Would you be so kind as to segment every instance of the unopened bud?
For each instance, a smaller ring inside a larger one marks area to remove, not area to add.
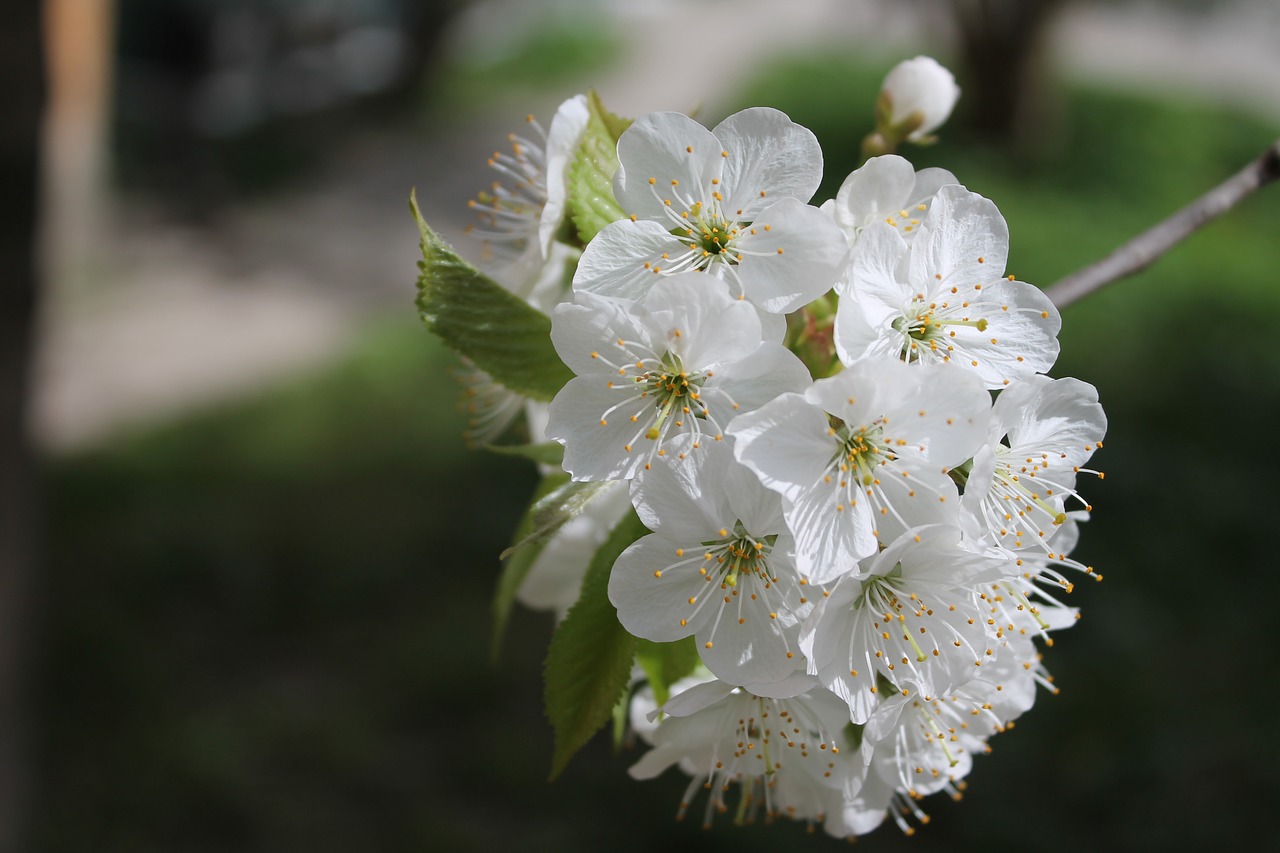
[[[887,121],[883,118],[879,130],[888,137],[895,137],[913,142],[920,141],[947,120],[956,104],[960,91],[951,72],[930,57],[920,56],[900,63],[891,70],[883,83],[878,112],[882,118],[887,112]]]

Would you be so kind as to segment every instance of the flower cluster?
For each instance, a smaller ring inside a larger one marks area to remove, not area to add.
[[[582,95],[563,104],[545,133],[538,124],[490,162],[503,178],[473,203],[481,214],[481,272],[549,321],[550,344],[573,375],[544,403],[475,365],[466,374],[474,441],[494,442],[523,410],[531,444],[547,478],[516,548],[516,595],[527,604],[564,613],[591,606],[591,565],[607,557],[600,585],[622,628],[664,666],[637,664],[613,683],[639,737],[651,746],[630,772],[648,779],[674,764],[691,777],[685,803],[705,788],[707,819],[724,810],[807,821],[839,837],[866,833],[889,817],[907,832],[926,817],[917,800],[939,790],[958,797],[973,756],[1034,702],[1037,684],[1053,690],[1038,647],[1077,616],[1059,597],[1072,588],[1071,571],[1099,577],[1069,555],[1090,505],[1077,491],[1077,478],[1102,442],[1107,423],[1092,385],[1047,376],[1058,355],[1059,313],[1039,289],[1005,273],[1009,231],[995,205],[938,168],[919,171],[895,153],[870,158],[820,207],[810,203],[822,179],[822,153],[815,135],[773,108],[747,109],[708,129],[687,116],[663,111],[624,123]],[[934,130],[955,102],[954,82],[913,110],[905,101],[927,85],[936,63],[918,58],[889,76],[904,88],[891,102],[902,139]],[[617,157],[601,201],[600,137]],[[632,511],[645,530],[617,542]]]

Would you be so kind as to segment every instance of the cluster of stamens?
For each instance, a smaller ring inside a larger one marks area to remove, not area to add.
[[[709,602],[719,600],[721,605],[708,635],[714,637],[727,607],[736,601],[737,622],[744,625],[751,610],[768,610],[770,618],[777,618],[777,607],[761,599],[776,598],[777,577],[770,568],[768,559],[777,535],[754,537],[738,519],[731,530],[726,527],[718,531],[720,538],[704,542],[701,556],[684,557],[685,549],[679,549],[676,556],[684,558],[674,566],[700,563],[698,572],[707,583],[706,587],[686,602],[694,609],[679,620],[683,627],[694,619]],[[750,584],[740,588],[740,581],[753,580]],[[711,648],[715,641],[708,639],[704,646]],[[786,653],[789,658],[793,655],[788,648]],[[660,570],[655,576],[662,577]]]
[[[465,231],[482,239],[482,257],[486,260],[492,259],[496,251],[519,256],[537,235],[541,215],[547,200],[545,151],[546,133],[533,116],[528,115],[526,121],[537,140],[514,134],[509,134],[510,152],[495,151],[486,164],[501,176],[467,205],[476,213],[481,227],[470,225]]]
[[[777,801],[777,774],[784,771],[784,758],[794,757],[797,762],[787,762],[787,768],[801,762],[813,764],[810,773],[830,777],[840,753],[840,743],[835,733],[827,732],[821,722],[798,702],[743,696],[729,697],[726,712],[737,711],[736,718],[726,715],[724,730],[734,732],[723,744],[728,755],[716,753],[705,776],[694,776],[686,790],[677,813],[677,820],[682,820],[699,787],[708,793],[703,826],[709,829],[714,815],[731,811],[726,799],[735,781],[739,788],[739,798],[733,821],[739,825],[751,824],[762,811],[767,821],[782,816],[794,817],[795,804]],[[825,816],[817,815],[811,818],[821,823]]]
[[[941,353],[941,361],[948,361],[955,347],[947,341],[956,336],[956,331],[945,327],[972,327],[983,333],[989,325],[987,320],[981,318],[974,320],[967,316],[955,318],[951,306],[946,302],[925,302],[922,295],[918,294],[904,314],[893,321],[892,328],[903,336],[900,355],[903,361],[910,362],[920,361],[923,355],[922,344],[932,356]]]

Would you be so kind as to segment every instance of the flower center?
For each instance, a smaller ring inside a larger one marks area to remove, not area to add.
[[[883,438],[883,429],[875,425],[855,428],[842,427],[838,433],[839,445],[840,468],[842,472],[853,471],[856,478],[860,478],[864,486],[871,486],[875,479],[873,470],[880,462],[881,451],[875,444]]]
[[[887,629],[894,629],[909,646],[917,662],[927,661],[927,655],[917,642],[909,628],[904,629],[908,615],[918,618],[929,612],[917,595],[906,590],[902,578],[903,566],[898,562],[887,575],[873,577],[864,582],[861,593],[851,607],[856,610],[865,607],[881,617],[881,621],[875,623],[876,630],[884,630],[883,639],[888,640],[890,635]]]
[[[708,554],[716,564],[723,585],[735,588],[741,575],[753,576],[772,584],[776,579],[768,569],[768,557],[777,538],[776,534],[764,537],[755,537],[749,534],[739,519],[731,532],[726,528],[720,531],[724,539],[707,541],[701,544],[710,549]]]
[[[692,238],[690,248],[700,249],[707,256],[719,255],[725,253],[731,240],[738,235],[738,230],[725,221],[716,219],[699,223],[701,230],[689,229],[687,235]],[[732,257],[726,259],[732,263]]]
[[[945,310],[949,307],[945,302],[940,306],[935,303],[926,303],[916,297],[903,315],[894,319],[891,325],[894,330],[903,336],[900,354],[901,359],[909,363],[920,359],[922,344],[934,353],[939,349],[938,341],[946,337],[955,337],[954,330],[948,332],[945,327],[972,327],[983,333],[989,325],[986,319],[951,318]]]
[[[704,375],[698,372],[691,373],[685,370],[678,356],[668,352],[661,358],[661,369],[648,371],[635,378],[644,388],[641,396],[651,396],[658,411],[657,418],[644,434],[646,438],[652,440],[658,439],[668,418],[673,418],[677,427],[683,426],[683,417],[688,416],[703,418],[707,417],[707,407],[701,400],[700,390],[706,379]]]
[[[731,221],[723,215],[717,202],[708,207],[701,202],[694,202],[686,213],[681,214],[681,226],[673,229],[672,234],[686,241],[692,255],[691,268],[705,271],[712,263],[721,262],[735,266],[741,259],[740,254],[732,250],[731,244],[741,235],[745,224]]]

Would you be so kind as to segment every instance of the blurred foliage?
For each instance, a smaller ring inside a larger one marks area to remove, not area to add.
[[[685,825],[670,820],[687,780],[672,770],[657,783],[633,783],[623,771],[639,752],[613,757],[600,736],[554,785],[545,783],[552,735],[541,715],[540,667],[551,625],[545,614],[515,613],[499,666],[488,664],[489,605],[498,559],[536,478],[527,464],[463,450],[447,354],[407,318],[403,322],[372,331],[345,361],[293,385],[50,464],[41,742],[40,850],[193,851],[505,850],[524,841],[544,849],[650,850],[659,845],[745,851],[838,843],[791,825],[700,833],[701,801]],[[1046,656],[1063,694],[1047,696],[976,764],[965,803],[927,800],[934,821],[908,842],[889,825],[862,843],[881,849],[1189,850],[1256,842],[1275,830],[1266,804],[1280,792],[1271,770],[1270,605],[1280,593],[1267,527],[1278,512],[1280,461],[1249,443],[1271,434],[1280,412],[1280,355],[1256,324],[1280,303],[1280,190],[1267,190],[1197,235],[1138,278],[1117,284],[1066,312],[1058,374],[1096,383],[1112,425],[1098,463],[1109,476],[1081,484],[1098,509],[1079,551],[1107,580],[1080,584],[1070,600],[1085,616]],[[999,205],[1012,225],[1012,271],[1041,284],[1093,260],[1236,170],[1279,132],[1276,127],[1202,105],[1155,102],[1115,93],[1070,91],[1058,143],[1036,163],[1011,164],[958,138],[919,152],[918,163],[944,165]],[[826,194],[840,185],[868,123],[880,73],[824,57],[786,65],[747,90],[742,102],[776,105],[816,131],[828,155]]]
[[[468,0],[216,0],[115,0],[116,21],[112,116],[112,176],[121,189],[146,192],[166,204],[171,216],[205,220],[220,206],[244,196],[278,189],[317,169],[351,131],[400,116],[420,100],[420,91],[431,85],[446,27]]]
[[[622,40],[608,20],[580,13],[571,16],[536,17],[527,29],[517,30],[518,36],[497,50],[463,52],[450,58],[440,70],[438,78],[426,91],[428,109],[435,113],[472,112],[490,107],[498,97],[505,101],[519,100],[522,96],[564,88],[588,79],[613,63],[622,51]]]

